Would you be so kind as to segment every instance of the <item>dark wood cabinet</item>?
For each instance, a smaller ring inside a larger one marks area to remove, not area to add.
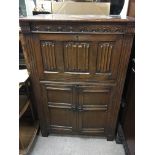
[[[134,18],[128,18],[122,19],[119,17],[111,17],[107,19],[102,18],[98,19],[76,19],[66,14],[63,18],[58,15],[40,15],[32,17],[28,17],[20,19],[20,23],[22,34],[22,45],[24,49],[24,54],[28,70],[31,74],[31,78],[35,97],[37,105],[42,135],[46,136],[50,133],[68,133],[73,134],[96,135],[107,137],[108,141],[114,139],[117,116],[119,109],[121,96],[129,58],[134,34]]]

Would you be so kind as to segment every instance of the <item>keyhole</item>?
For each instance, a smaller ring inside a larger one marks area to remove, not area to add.
[[[76,37],[77,41],[79,38],[78,34]]]

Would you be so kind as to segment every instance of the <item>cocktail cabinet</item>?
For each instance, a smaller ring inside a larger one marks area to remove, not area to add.
[[[115,135],[115,131],[117,119],[124,82],[132,45],[134,33],[134,19],[129,17],[123,18],[116,16],[110,16],[106,18],[96,17],[89,18],[81,16],[77,18],[70,15],[49,15],[39,15],[31,17],[20,18],[20,24],[22,36],[22,45],[27,66],[30,76],[34,92],[34,96],[37,107],[41,131],[43,136],[48,136],[49,133],[56,133],[92,135],[105,137],[109,140],[113,140]]]

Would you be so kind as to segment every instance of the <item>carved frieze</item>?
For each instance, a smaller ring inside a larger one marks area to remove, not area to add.
[[[117,23],[112,22],[102,23],[92,23],[88,24],[88,23],[75,24],[69,23],[71,24],[55,24],[49,23],[46,24],[36,23],[35,22],[30,24],[30,28],[32,32],[44,32],[48,33],[57,32],[70,32],[68,33],[75,32],[81,33],[83,32],[87,33],[91,32],[106,33],[117,33],[115,34],[122,33],[133,33],[134,31],[133,25],[131,24]]]
[[[29,23],[27,22],[20,22],[20,26],[22,34],[23,33],[30,33],[31,32]]]

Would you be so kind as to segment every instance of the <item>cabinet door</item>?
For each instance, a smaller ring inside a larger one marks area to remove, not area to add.
[[[45,80],[43,79],[50,80],[57,80],[61,81],[65,80],[74,81],[76,80],[81,81],[89,81],[110,80],[115,80],[117,77],[117,73],[120,57],[122,41],[122,35],[94,34],[40,34],[35,43],[41,45],[37,49],[36,53],[38,70],[40,79]]]
[[[111,100],[112,91],[110,87],[94,86],[79,86],[79,109],[78,107],[79,115],[78,114],[79,122],[79,127],[80,133],[84,134],[99,135],[106,135],[106,132],[108,120],[108,112]]]
[[[75,107],[74,96],[74,91],[72,86],[70,85],[66,85],[60,84],[62,85],[56,84],[42,84],[43,101],[47,124],[49,131],[49,132],[64,133],[69,133],[74,132],[74,131],[76,127],[76,114],[74,111]]]

